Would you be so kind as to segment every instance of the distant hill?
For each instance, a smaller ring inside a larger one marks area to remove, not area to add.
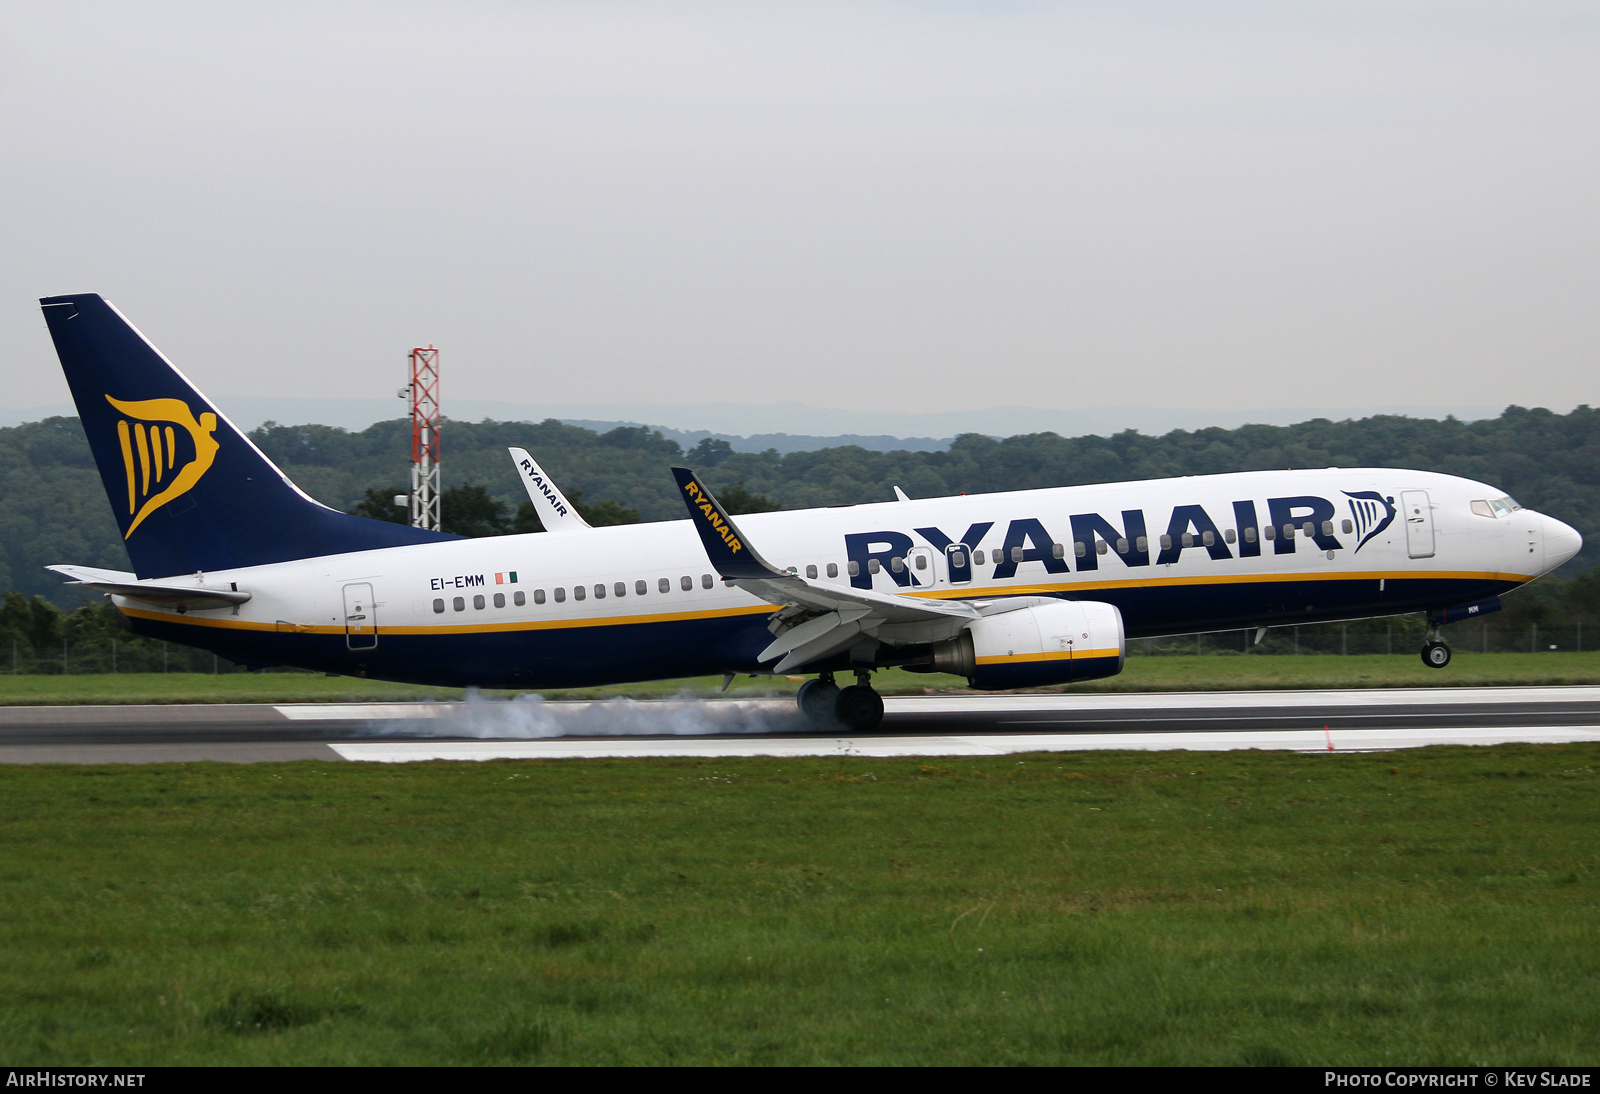
[[[694,461],[713,487],[738,482],[790,509],[889,500],[896,484],[916,497],[1289,467],[1398,466],[1469,476],[1500,486],[1523,503],[1570,522],[1586,536],[1586,550],[1566,569],[1586,571],[1600,558],[1600,413],[1583,405],[1567,414],[1511,406],[1498,417],[1471,422],[1387,416],[1341,421],[1318,419],[1291,425],[1072,437],[1040,432],[998,440],[978,434],[959,435],[946,450],[877,452],[853,445],[792,452],[736,452]],[[0,587],[45,594],[65,606],[79,601],[41,567],[61,561],[122,568],[128,564],[77,419],[59,417],[0,430]],[[564,488],[582,489],[586,502],[618,501],[648,520],[675,519],[683,514],[666,467],[686,459],[684,445],[647,427],[620,427],[602,433],[552,420],[538,423],[448,421],[443,430],[443,485],[477,483],[514,505],[524,497],[505,449],[512,444],[530,449]],[[409,430],[398,418],[355,431],[329,426],[264,424],[250,435],[307,493],[336,508],[350,510],[369,488],[399,487],[409,476]]]

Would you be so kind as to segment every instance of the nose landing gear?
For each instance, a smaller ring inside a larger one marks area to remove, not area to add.
[[[1447,644],[1436,637],[1432,637],[1424,645],[1421,651],[1421,657],[1424,663],[1432,668],[1444,668],[1449,664],[1452,657],[1452,652]]]

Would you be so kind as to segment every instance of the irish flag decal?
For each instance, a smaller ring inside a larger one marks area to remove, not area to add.
[[[495,581],[497,585],[506,584],[514,584],[518,583],[517,573],[513,571],[495,574]]]

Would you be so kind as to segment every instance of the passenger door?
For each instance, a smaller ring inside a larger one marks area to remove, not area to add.
[[[1435,553],[1435,538],[1430,499],[1426,491],[1402,491],[1401,497],[1406,529],[1408,551],[1410,558],[1432,558]]]

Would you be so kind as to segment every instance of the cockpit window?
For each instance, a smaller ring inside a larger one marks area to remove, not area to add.
[[[1476,515],[1495,518],[1504,518],[1523,507],[1508,495],[1497,499],[1481,500],[1474,500],[1471,504],[1472,510]]]

